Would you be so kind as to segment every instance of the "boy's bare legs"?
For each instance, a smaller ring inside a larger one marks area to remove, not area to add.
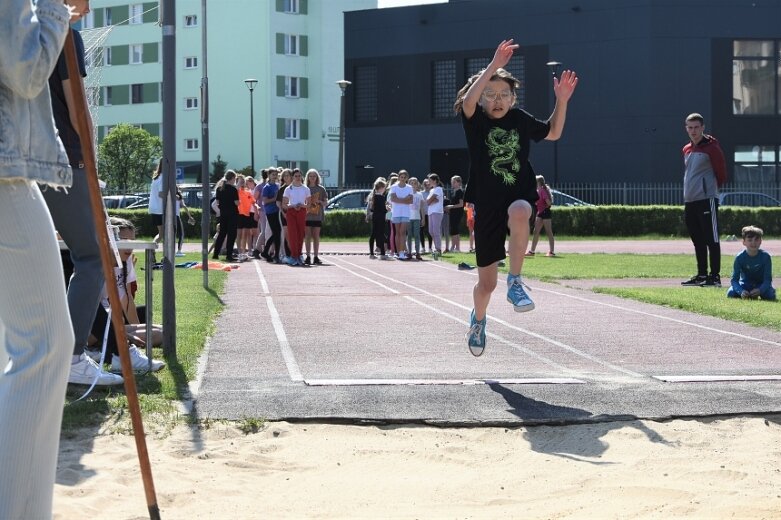
[[[478,280],[473,289],[473,296],[475,316],[478,320],[483,320],[487,312],[487,307],[490,301],[491,294],[495,289],[497,284],[498,270],[498,262],[485,267],[478,267]]]
[[[482,267],[478,267],[478,280],[473,289],[473,294],[474,308],[470,316],[470,327],[466,335],[467,343],[470,352],[475,356],[480,356],[484,351],[486,343],[486,334],[485,329],[487,308],[491,295],[497,285],[498,265],[498,261],[488,266]]]
[[[515,200],[508,209],[508,226],[510,230],[509,246],[510,264],[507,280],[507,300],[512,304],[515,312],[526,312],[534,309],[534,303],[525,291],[525,287],[520,276],[530,233],[529,228],[529,223],[532,213],[532,208],[526,200]]]
[[[516,276],[520,275],[529,238],[529,223],[532,213],[532,209],[529,203],[524,200],[517,200],[512,203],[508,209],[508,226],[510,230],[510,235],[508,247],[510,257],[509,274]]]

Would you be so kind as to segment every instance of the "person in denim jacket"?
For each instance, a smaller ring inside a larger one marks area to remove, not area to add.
[[[50,190],[70,187],[72,175],[63,146],[55,134],[47,82],[62,48],[68,30],[69,10],[61,0],[38,0],[35,8],[29,0],[3,0],[0,4],[0,166],[0,276],[2,287],[0,294],[0,391],[0,519],[50,518],[61,420],[72,345],[74,337],[68,313],[61,263],[53,224],[37,182]]]

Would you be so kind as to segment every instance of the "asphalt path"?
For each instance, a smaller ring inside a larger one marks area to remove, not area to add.
[[[452,264],[427,260],[420,262],[380,261],[361,253],[362,244],[324,244],[323,266],[295,268],[258,261],[245,262],[227,278],[225,308],[208,343],[194,389],[193,411],[199,418],[365,421],[453,424],[524,424],[584,422],[637,418],[659,418],[781,412],[781,336],[778,332],[591,292],[588,288],[528,281],[537,309],[528,313],[515,313],[505,298],[501,279],[488,309],[488,346],[482,358],[472,357],[464,343],[476,271],[460,271]],[[684,250],[687,241],[653,241],[651,251],[629,241],[593,243],[603,252],[609,244],[622,244],[626,251],[665,252],[674,245]],[[562,252],[574,242],[559,245]]]

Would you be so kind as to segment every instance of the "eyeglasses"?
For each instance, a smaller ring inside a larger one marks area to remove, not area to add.
[[[503,101],[507,101],[511,99],[513,95],[513,93],[509,91],[496,92],[492,91],[484,91],[482,95],[483,99],[487,101],[499,101],[500,99]]]

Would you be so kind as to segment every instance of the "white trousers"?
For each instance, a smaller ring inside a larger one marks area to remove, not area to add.
[[[62,266],[51,217],[38,186],[31,182],[0,180],[0,368],[5,368],[0,375],[0,517],[4,520],[50,519],[64,399],[70,365],[74,336],[68,312]]]

